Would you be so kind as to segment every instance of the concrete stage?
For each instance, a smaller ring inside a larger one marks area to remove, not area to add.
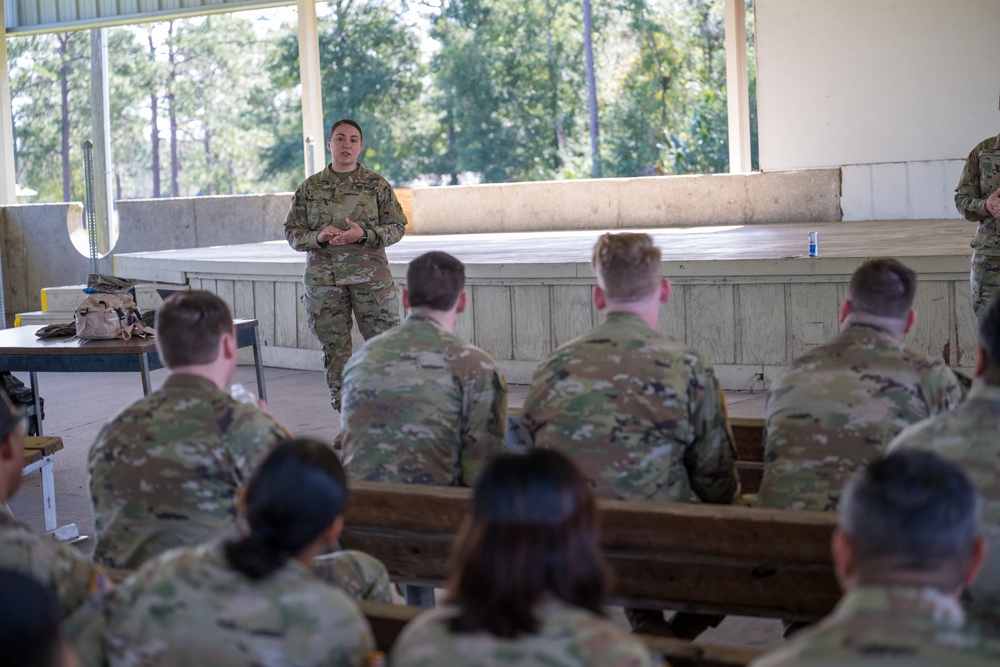
[[[845,222],[647,229],[664,252],[663,273],[675,285],[671,301],[661,314],[661,330],[701,350],[714,364],[726,389],[746,388],[760,373],[770,383],[794,357],[834,335],[838,326],[838,310],[850,275],[863,258],[893,255],[918,272],[917,324],[906,342],[932,355],[944,356],[952,366],[968,370],[973,363],[976,337],[968,279],[974,224],[959,220]],[[457,332],[494,355],[512,383],[528,383],[535,366],[558,345],[587,330],[601,319],[589,297],[594,280],[588,262],[598,231],[408,236],[387,250],[394,275],[402,285],[408,261],[427,250],[445,250],[466,262],[470,309],[460,318]],[[305,313],[299,302],[305,255],[291,250],[284,241],[206,248],[118,254],[115,261],[118,275],[215,291],[232,306],[235,316],[260,319],[265,365],[314,371],[320,367],[319,347],[306,326]],[[808,231],[819,231],[820,258],[807,258]]]

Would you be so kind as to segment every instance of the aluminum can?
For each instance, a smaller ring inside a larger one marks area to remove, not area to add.
[[[808,257],[819,257],[818,232],[813,231],[808,233]]]

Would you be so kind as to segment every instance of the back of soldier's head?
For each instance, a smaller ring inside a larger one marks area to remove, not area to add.
[[[608,301],[623,303],[639,301],[652,295],[658,290],[662,276],[661,263],[661,253],[647,233],[606,233],[599,238],[593,250],[592,267]]]
[[[985,353],[988,365],[987,381],[993,384],[1000,380],[1000,292],[992,297],[986,308],[981,314],[979,320],[979,345]]]
[[[874,462],[854,475],[845,487],[840,504],[839,526],[852,543],[857,569],[862,578],[872,583],[888,579],[897,580],[908,572],[939,573],[949,585],[958,586],[967,570],[979,529],[979,502],[975,491],[965,475],[953,465],[931,453],[914,449],[902,449]]]
[[[879,258],[864,262],[853,274],[848,287],[848,295],[854,312],[898,319],[906,319],[911,309],[915,298],[916,288],[916,274],[897,260],[890,258]]]
[[[233,332],[233,319],[228,307],[219,297],[207,291],[193,290],[177,292],[166,298],[156,312],[155,323],[157,347],[165,365],[170,368],[212,363],[217,358],[220,339],[224,334]]]
[[[58,602],[53,592],[47,587],[27,576],[4,568],[0,573],[0,660],[3,664],[21,667],[58,667],[63,664],[64,650],[60,633],[60,611]]]
[[[408,267],[406,280],[408,301],[410,307],[444,311],[451,310],[465,286],[465,271],[463,263],[448,253],[437,251],[433,251],[424,254],[411,261]]]

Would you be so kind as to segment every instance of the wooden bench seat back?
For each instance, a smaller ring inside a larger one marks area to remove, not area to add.
[[[615,576],[612,601],[635,606],[816,621],[830,611],[840,596],[829,551],[831,534],[836,522],[835,514],[692,504],[627,501],[599,501],[602,548]],[[450,547],[470,505],[471,490],[460,488],[353,482],[342,542],[345,548],[362,550],[384,561],[395,582],[441,585],[448,579]]]

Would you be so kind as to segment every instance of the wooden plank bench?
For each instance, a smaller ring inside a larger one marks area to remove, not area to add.
[[[643,635],[637,635],[651,650],[662,655],[672,667],[743,667],[763,653],[759,651],[734,647],[695,644],[684,640]],[[418,607],[395,605],[365,601],[360,601],[359,606],[369,622],[374,635],[377,649],[388,653],[406,624],[426,609]]]
[[[720,614],[732,614],[813,621],[827,614],[840,598],[829,547],[837,515],[827,513],[694,504],[629,501],[599,501],[602,549],[616,576],[611,600],[613,604]],[[345,548],[362,550],[382,560],[397,583],[442,587],[450,574],[448,564],[451,543],[471,503],[471,489],[353,481],[342,542]]]
[[[45,532],[53,534],[59,540],[75,542],[88,538],[80,536],[76,524],[68,524],[59,528],[57,524],[54,476],[54,455],[65,447],[61,437],[55,436],[26,436],[24,447],[24,465],[22,471],[22,477],[40,470],[41,475],[44,525]]]

